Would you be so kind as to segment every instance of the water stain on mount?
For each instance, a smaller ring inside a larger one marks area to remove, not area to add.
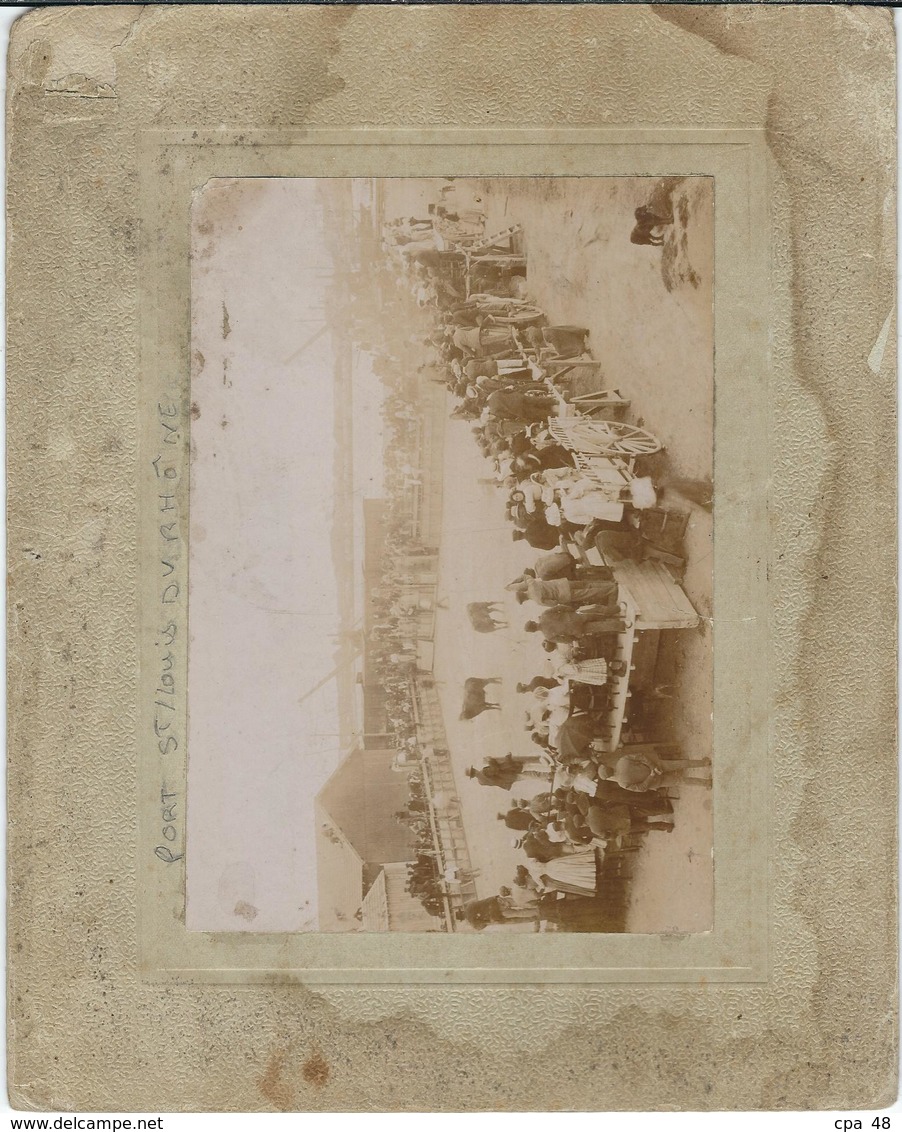
[[[302,1064],[302,1076],[306,1082],[320,1089],[326,1085],[330,1076],[330,1067],[320,1052],[316,1051]]]

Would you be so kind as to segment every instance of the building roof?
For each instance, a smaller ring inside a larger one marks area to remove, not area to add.
[[[318,904],[318,926],[320,931],[349,931],[359,927],[359,922],[354,918],[361,904],[364,886],[363,877],[364,863],[330,815],[317,800],[315,807]]]
[[[321,931],[360,930],[360,920],[355,918],[368,888],[378,877],[382,866],[390,862],[404,862],[413,858],[410,830],[394,818],[395,812],[406,808],[408,797],[407,777],[390,769],[396,753],[393,749],[365,750],[357,748],[349,753],[318,793],[315,806],[319,923]]]
[[[317,801],[364,863],[381,864],[412,859],[410,830],[394,818],[395,811],[406,809],[409,796],[407,777],[392,770],[392,763],[397,752],[393,749],[367,749],[355,748],[339,765],[317,795]]]

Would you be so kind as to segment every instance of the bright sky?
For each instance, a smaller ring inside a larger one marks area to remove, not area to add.
[[[193,218],[192,325],[193,379],[189,619],[188,925],[191,930],[291,931],[314,925],[316,908],[313,797],[340,759],[335,681],[305,699],[305,694],[333,670],[339,607],[331,551],[333,459],[332,346],[329,331],[322,333],[322,296],[331,266],[319,229],[314,182],[301,179],[212,180],[196,200]],[[368,366],[362,365],[363,395],[369,395]]]

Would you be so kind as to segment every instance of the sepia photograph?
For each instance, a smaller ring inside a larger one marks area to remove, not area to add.
[[[188,655],[187,928],[196,932],[475,932],[704,933],[714,927],[713,694],[714,178],[662,175],[657,177],[218,178],[195,193],[191,222],[191,355]]]
[[[187,1114],[326,1113],[603,1113],[635,1124],[651,1113],[819,1112],[870,1128],[898,1097],[897,422],[897,37],[891,10],[878,5],[556,4],[48,4],[14,20],[7,52],[8,847],[8,1100],[29,1123],[73,1123],[67,1114],[137,1115],[149,1129]]]
[[[42,5],[14,20],[7,50],[8,847],[8,1096],[22,1114],[138,1114],[149,1127],[180,1113],[606,1113],[831,1112],[870,1126],[898,1094],[896,25],[880,5],[504,4]]]

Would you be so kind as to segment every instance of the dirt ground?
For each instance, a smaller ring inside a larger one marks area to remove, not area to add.
[[[689,512],[684,549],[687,560],[683,587],[702,619],[697,629],[663,632],[656,671],[653,716],[660,736],[680,742],[685,757],[711,756],[713,648],[712,615],[713,321],[713,185],[701,177],[676,183],[671,194],[675,216],[660,247],[630,243],[635,211],[656,189],[654,178],[541,178],[455,181],[446,203],[455,208],[479,207],[488,214],[488,234],[519,223],[528,260],[527,290],[553,323],[588,327],[591,352],[603,367],[596,388],[618,389],[631,402],[624,418],[654,431],[665,447],[636,470],[653,475],[667,504]],[[522,630],[531,607],[519,608],[503,585],[534,560],[537,552],[511,541],[511,529],[503,516],[503,492],[484,481],[491,475],[464,423],[449,421],[446,435],[444,525],[441,553],[441,596],[449,606],[437,616],[436,671],[471,857],[479,870],[478,895],[491,895],[510,880],[522,853],[509,845],[513,834],[496,818],[513,797],[525,797],[541,788],[540,780],[526,780],[508,793],[471,782],[462,772],[485,756],[533,752],[523,728],[525,698],[514,691],[515,682],[548,671],[539,642]],[[714,874],[712,791],[684,783],[674,804],[674,832],[650,832],[635,860],[627,931],[666,933],[702,931],[712,927]],[[464,723],[458,720],[462,682],[468,676],[498,676],[501,708]],[[465,619],[467,601],[502,600],[510,627],[491,635],[475,634]],[[409,214],[434,191],[409,187]],[[589,392],[586,381],[573,392]]]

